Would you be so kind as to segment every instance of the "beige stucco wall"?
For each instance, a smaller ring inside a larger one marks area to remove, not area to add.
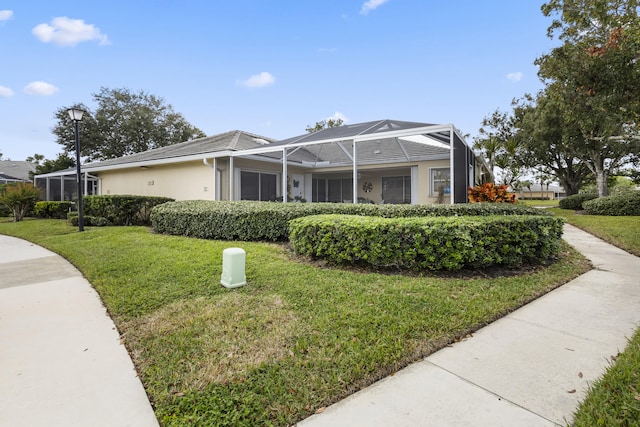
[[[209,167],[200,160],[176,164],[92,172],[100,178],[100,194],[125,194],[172,197],[177,200],[214,200],[214,183],[213,160],[209,159]],[[371,199],[376,203],[381,203],[382,177],[410,175],[412,166],[417,168],[417,179],[413,191],[417,196],[417,203],[436,203],[437,197],[430,196],[430,168],[449,167],[449,160],[439,160],[409,163],[397,163],[373,166],[362,166],[357,169],[361,177],[358,180],[358,197]],[[278,163],[270,163],[249,159],[235,158],[233,181],[237,189],[239,181],[239,170],[276,173],[281,177],[282,165]],[[313,170],[305,168],[288,166],[288,177],[295,175],[309,178],[309,174],[347,178],[352,178],[351,168],[326,168]],[[216,167],[220,171],[217,178],[218,200],[229,200],[229,159],[221,159],[216,161]],[[374,189],[370,192],[363,191],[363,184],[368,181],[372,183]],[[282,185],[279,177],[278,182],[278,193],[280,196]],[[302,187],[310,186],[310,183],[303,182]],[[234,196],[236,199],[238,193],[236,189]],[[445,203],[449,203],[448,197]]]
[[[171,165],[153,166],[145,168],[132,168],[97,172],[100,179],[100,194],[106,195],[111,194],[124,194],[171,197],[177,200],[195,200],[200,199],[213,200],[213,168],[204,165],[202,161],[179,163]]]

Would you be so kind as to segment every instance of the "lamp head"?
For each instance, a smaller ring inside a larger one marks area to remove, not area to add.
[[[74,107],[67,110],[68,113],[71,119],[75,121],[81,121],[84,113],[84,110],[77,108]]]

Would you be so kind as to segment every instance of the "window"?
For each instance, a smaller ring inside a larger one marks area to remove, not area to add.
[[[241,191],[240,198],[242,200],[271,201],[275,201],[277,198],[277,174],[243,171],[241,171],[240,182]]]
[[[327,201],[327,179],[321,179],[313,178],[312,181],[312,202],[323,202]]]
[[[447,168],[434,168],[430,169],[430,196],[437,197],[441,194],[449,196],[451,192],[450,181],[450,170],[447,166]]]
[[[397,176],[395,177],[382,177],[382,198],[384,203],[399,204],[407,204],[411,203],[411,176]]]
[[[312,186],[313,190],[312,199],[313,202],[351,202],[353,199],[353,182],[352,178],[337,178],[333,179],[315,178],[312,181]]]

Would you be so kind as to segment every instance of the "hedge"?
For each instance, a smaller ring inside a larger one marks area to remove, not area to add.
[[[86,196],[83,200],[83,211],[84,215],[99,218],[104,218],[112,225],[150,225],[150,215],[153,208],[161,204],[173,201],[174,199],[163,197],[124,195],[103,195],[99,196]]]
[[[34,209],[34,213],[36,217],[40,218],[53,219],[65,219],[74,206],[74,203],[67,201],[40,201],[35,203]]]
[[[83,215],[83,225],[88,226],[108,226],[113,225],[109,220],[103,217],[87,216]],[[69,223],[74,226],[78,226],[79,220],[79,216],[77,212],[70,212],[67,217]]]
[[[579,194],[575,194],[562,199],[559,202],[559,206],[561,209],[574,210],[583,210],[583,203],[590,200],[597,198],[599,194],[593,193],[581,193]]]
[[[583,207],[586,213],[590,215],[624,216],[640,216],[640,191],[633,191],[600,198],[592,200],[583,203]]]
[[[323,259],[333,263],[372,266],[378,268],[392,268],[404,270],[458,270],[462,268],[483,268],[495,266],[516,267],[521,265],[542,263],[559,252],[563,222],[561,218],[546,216],[440,217],[418,218],[388,218],[339,215],[319,215],[301,218],[291,221],[290,240],[295,253]]]
[[[222,201],[218,202],[208,201],[181,201],[163,204],[154,208],[151,217],[152,229],[158,233],[178,235],[208,239],[254,241],[287,241],[289,231],[289,221],[302,217],[321,214],[339,214],[386,217],[462,216],[509,215],[520,215],[525,214],[545,216],[549,214],[541,210],[521,205],[479,203],[475,204],[435,205],[388,205],[325,203],[290,203],[238,201],[232,202]]]

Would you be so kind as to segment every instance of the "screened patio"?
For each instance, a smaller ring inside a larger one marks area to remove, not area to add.
[[[275,195],[274,185],[279,185],[278,197],[284,201],[303,198],[308,201],[370,203],[374,199],[379,203],[417,203],[426,197],[435,198],[441,203],[467,203],[467,187],[482,179],[482,165],[478,165],[472,149],[466,144],[453,125],[440,125],[390,120],[384,120],[331,128],[272,143],[258,148],[245,150],[233,153],[231,159],[245,158],[280,163],[282,170],[280,177],[293,175],[293,184],[300,180],[289,169],[303,170],[304,189],[291,192],[292,180],[269,179],[270,196]],[[417,165],[440,160],[441,167],[430,167],[426,176],[422,176]],[[243,189],[246,185],[241,175],[239,187]],[[257,194],[253,192],[251,200],[268,200],[258,198]],[[240,199],[244,199],[244,189],[240,190]],[[373,191],[376,197],[366,197]],[[233,176],[228,180],[233,187]],[[374,186],[372,176],[379,185]],[[423,198],[420,192],[428,192]],[[256,180],[252,186],[261,184]]]

